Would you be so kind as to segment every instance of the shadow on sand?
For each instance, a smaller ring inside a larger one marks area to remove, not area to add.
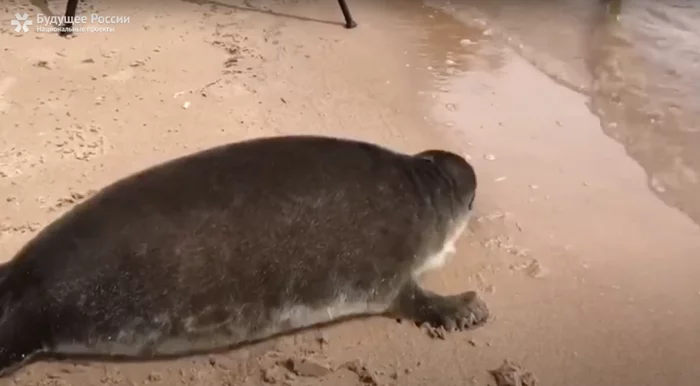
[[[344,22],[336,22],[289,14],[281,13],[270,10],[256,8],[250,4],[248,0],[243,0],[243,5],[229,4],[214,0],[182,0],[180,1],[201,5],[212,5],[242,11],[255,12],[280,17],[288,18],[303,21],[344,26]],[[32,0],[35,1],[42,1],[40,0]]]
[[[195,356],[221,354],[250,347],[282,337],[289,336],[312,330],[324,328],[355,320],[362,320],[374,317],[385,317],[391,319],[399,320],[389,315],[371,315],[358,315],[345,317],[329,322],[285,332],[281,333],[265,338],[250,341],[216,349],[206,350],[195,350],[179,354],[163,354],[136,356],[129,356],[101,354],[69,354],[39,353],[33,356],[19,366],[9,371],[4,377],[30,364],[38,362],[56,362],[80,364],[87,362],[118,363],[145,363],[162,362]]]

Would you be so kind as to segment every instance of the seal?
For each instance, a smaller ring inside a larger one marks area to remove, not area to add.
[[[472,166],[455,153],[432,149],[413,155],[399,153],[374,144],[339,138],[311,136],[266,137],[224,145],[165,162],[112,183],[44,228],[0,269],[0,373],[5,375],[43,356],[87,355],[114,358],[156,358],[194,354],[236,346],[351,317],[383,315],[452,330],[470,329],[484,324],[490,315],[486,306],[473,290],[446,297],[422,288],[417,281],[424,272],[442,266],[467,222],[475,199],[476,177]]]

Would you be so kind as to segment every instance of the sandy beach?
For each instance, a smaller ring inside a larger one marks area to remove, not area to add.
[[[317,134],[366,140],[408,153],[438,147],[464,154],[475,167],[479,181],[475,219],[445,269],[426,275],[425,285],[441,294],[477,289],[489,304],[494,318],[484,327],[434,340],[414,325],[384,318],[365,319],[275,340],[230,352],[147,363],[37,362],[0,381],[0,385],[35,386],[100,385],[372,385],[431,386],[497,385],[490,372],[508,359],[535,375],[542,386],[698,386],[700,370],[696,363],[700,353],[700,227],[685,213],[664,203],[648,186],[646,174],[619,143],[605,135],[585,96],[552,80],[478,24],[461,23],[443,12],[414,2],[349,0],[360,27],[346,31],[335,0],[304,0],[116,2],[89,0],[80,7],[82,14],[129,15],[129,24],[114,25],[113,32],[86,32],[69,39],[34,31],[18,35],[10,24],[16,12],[46,12],[23,0],[5,0],[0,8],[0,261],[8,260],[45,225],[106,184],[156,163],[223,143],[274,135]],[[49,10],[60,16],[66,4],[51,0]],[[287,368],[288,361],[308,364],[295,371]]]

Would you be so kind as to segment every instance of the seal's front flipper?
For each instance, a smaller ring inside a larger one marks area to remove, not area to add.
[[[444,338],[442,331],[466,330],[475,328],[484,324],[489,319],[489,311],[486,305],[473,290],[456,295],[448,296],[442,296],[423,289],[416,282],[412,281],[405,285],[392,306],[391,310],[396,318],[413,320],[417,325],[426,327],[431,336]]]

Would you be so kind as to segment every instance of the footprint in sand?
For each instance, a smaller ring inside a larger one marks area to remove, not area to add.
[[[132,67],[128,67],[130,68],[123,69],[113,74],[108,76],[108,79],[113,80],[111,81],[125,82],[132,79],[134,76],[134,70]]]
[[[15,83],[16,83],[17,79],[13,77],[6,77],[0,80],[0,113],[8,110],[11,104],[5,101],[5,95]]]

